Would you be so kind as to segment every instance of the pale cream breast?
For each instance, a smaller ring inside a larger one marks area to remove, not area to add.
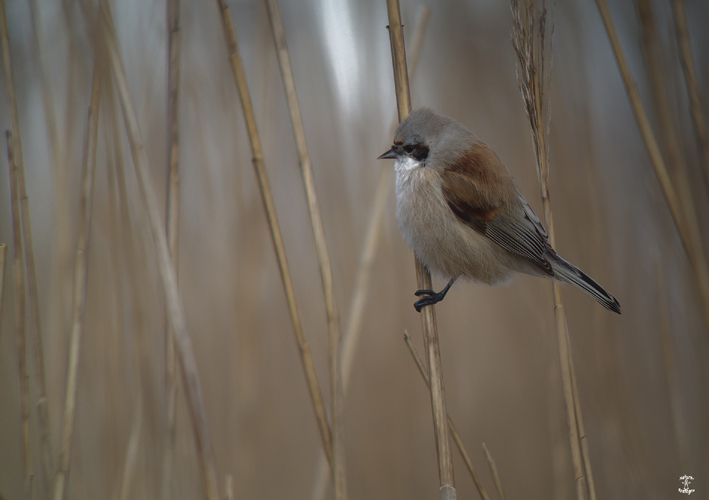
[[[519,265],[517,258],[459,220],[449,207],[443,195],[440,176],[436,170],[430,167],[423,167],[412,159],[407,159],[395,161],[396,176],[397,218],[399,227],[408,245],[412,248],[419,259],[435,274],[446,280],[461,277],[491,285],[502,284],[511,280],[516,274],[515,270]]]

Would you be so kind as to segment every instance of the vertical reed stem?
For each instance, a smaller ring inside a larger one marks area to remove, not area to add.
[[[530,124],[530,129],[539,179],[544,217],[551,246],[555,247],[555,232],[550,201],[548,155],[543,112],[544,102],[545,69],[544,58],[545,53],[546,9],[543,3],[541,16],[537,19],[536,4],[535,0],[524,0],[523,13],[517,0],[512,0],[511,4],[514,24],[512,39],[519,63],[517,70],[518,82]],[[587,479],[585,470],[591,466],[589,462],[585,467],[579,439],[578,414],[581,407],[575,404],[576,398],[572,381],[574,368],[569,340],[564,307],[559,282],[553,281],[552,286],[556,329],[562,382],[577,500],[585,500],[587,495]]]
[[[684,210],[685,217],[695,219],[693,223],[698,226],[696,219],[697,215],[689,182],[686,164],[683,159],[669,100],[663,67],[657,29],[650,0],[637,0],[637,4],[641,23],[643,44],[643,53],[654,106],[656,112],[661,141],[664,145],[669,172]]]
[[[20,420],[22,441],[23,477],[26,485],[30,482],[32,458],[29,425],[29,386],[27,372],[26,359],[25,302],[25,290],[22,239],[21,218],[19,195],[19,175],[13,151],[13,139],[10,131],[6,131],[7,152],[10,182],[12,217],[14,269],[16,348],[17,348],[21,403],[21,416]]]
[[[70,468],[78,383],[78,370],[84,325],[89,247],[92,209],[93,182],[96,159],[96,147],[98,128],[98,113],[101,83],[97,64],[95,60],[91,90],[91,98],[88,113],[82,173],[82,185],[79,212],[79,228],[75,258],[73,293],[72,326],[70,337],[69,359],[67,367],[67,379],[62,431],[59,468],[56,474],[54,496],[54,500],[62,500],[66,493],[65,483]]]
[[[635,117],[642,137],[645,143],[648,153],[671,215],[693,272],[691,273],[698,295],[700,308],[704,318],[706,330],[709,330],[709,273],[698,226],[695,220],[685,218],[681,206],[662,157],[634,81],[631,74],[618,38],[605,0],[595,0],[601,16]]]
[[[304,184],[319,267],[322,281],[329,336],[330,382],[331,406],[331,424],[333,456],[332,469],[336,500],[345,500],[347,495],[344,441],[342,425],[344,407],[344,397],[341,362],[341,336],[338,311],[333,286],[332,270],[329,252],[324,230],[321,212],[314,183],[313,174],[297,97],[292,69],[279,8],[277,0],[265,0],[270,21],[292,126],[299,163]]]
[[[26,266],[27,278],[26,282],[29,292],[29,300],[30,312],[33,324],[31,331],[32,351],[39,384],[39,399],[37,406],[40,440],[41,472],[42,482],[46,485],[52,469],[52,453],[49,422],[49,416],[44,358],[42,329],[41,324],[36,274],[33,249],[31,224],[25,185],[24,166],[20,135],[19,117],[9,45],[9,37],[4,2],[3,0],[0,3],[0,33],[8,99],[12,126],[12,150],[15,163],[18,169],[19,198],[21,215],[20,219],[23,242],[24,262]]]
[[[179,91],[180,36],[179,25],[179,0],[168,0],[166,19],[168,38],[168,134],[169,141],[166,216],[166,231],[172,266],[177,280],[179,256],[178,252],[179,232],[180,182],[178,163],[179,159],[178,99]],[[165,334],[165,417],[166,421],[163,450],[162,491],[162,500],[168,500],[170,496],[174,446],[176,435],[176,399],[177,391],[174,335],[167,323]]]
[[[487,447],[483,442],[482,447],[485,457],[487,461],[497,489],[500,500],[506,500],[506,499],[499,476],[499,474],[494,460]]]
[[[190,411],[198,457],[204,482],[205,494],[208,500],[215,500],[219,498],[215,460],[197,366],[177,286],[177,280],[172,265],[166,236],[156,196],[148,175],[148,162],[134,106],[128,88],[126,73],[117,42],[111,14],[107,2],[103,0],[100,5],[102,29],[107,44],[109,61],[120,101],[134,165],[142,199],[147,212],[150,230],[155,247],[156,259],[165,296],[171,328],[175,337],[176,352],[178,354],[188,407]]]
[[[245,75],[239,54],[230,13],[224,0],[216,0],[220,11],[232,71],[238,91],[251,146],[252,152],[253,164],[266,214],[282,280],[296,340],[299,348],[301,359],[320,432],[324,449],[333,470],[333,453],[330,429],[327,422],[322,395],[315,371],[312,354],[304,335],[300,316],[298,311],[282,238],[263,158],[262,150]]]
[[[448,426],[443,378],[435,313],[435,307],[431,305],[423,308],[421,312],[422,325],[430,376],[432,410],[439,469],[440,491],[440,499],[445,500],[456,499],[456,494],[451,449],[448,437]],[[411,103],[406,62],[404,38],[398,0],[387,0],[387,5],[395,84],[399,121],[404,120],[411,111]],[[422,289],[432,289],[430,271],[416,258],[416,271],[418,287]]]
[[[680,61],[690,102],[690,110],[697,138],[703,158],[704,168],[703,170],[705,183],[709,182],[709,136],[707,132],[702,111],[703,111],[700,96],[699,88],[695,72],[685,13],[683,0],[672,0],[672,8],[674,20],[676,36],[680,54]]]
[[[378,182],[368,221],[363,244],[361,250],[353,290],[348,309],[347,319],[343,333],[342,352],[342,377],[343,393],[346,397],[352,369],[362,328],[362,323],[366,310],[366,306],[373,267],[381,236],[383,221],[383,214],[389,193],[391,173],[389,164],[380,167]],[[420,12],[414,37],[411,46],[411,51],[408,51],[412,78],[414,77],[431,9],[427,6],[423,6]],[[313,490],[313,499],[318,500],[324,498],[326,490],[327,472],[323,469],[328,465],[321,454],[318,461]],[[391,126],[392,135],[398,121],[394,121]]]
[[[447,420],[451,437],[455,443],[480,495],[483,500],[490,500],[473,467],[472,462],[468,454],[453,422],[449,414],[447,414]],[[404,332],[404,339],[415,362],[424,382],[430,390],[430,381],[428,371],[413,341],[406,330]]]
[[[1,325],[3,309],[4,288],[5,266],[7,250],[7,244],[0,244],[0,323]]]

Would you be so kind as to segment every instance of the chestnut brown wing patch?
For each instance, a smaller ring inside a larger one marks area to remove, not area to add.
[[[448,205],[455,215],[468,226],[487,237],[503,248],[524,258],[551,277],[554,273],[545,255],[551,248],[543,227],[539,230],[524,209],[526,202],[518,193],[508,173],[495,153],[482,143],[478,143],[451,168],[444,170],[442,174],[442,191]]]

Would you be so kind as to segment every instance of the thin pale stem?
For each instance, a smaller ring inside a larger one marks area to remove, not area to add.
[[[143,414],[142,402],[141,398],[137,398],[137,403],[134,411],[132,424],[122,471],[122,475],[120,483],[120,488],[116,496],[116,500],[127,500],[131,498],[130,493],[130,489],[133,484],[135,473],[138,463],[138,454],[141,435]]]
[[[344,400],[341,364],[341,337],[339,315],[333,285],[331,262],[323,225],[321,212],[314,183],[313,174],[297,97],[290,59],[277,0],[265,0],[270,21],[292,126],[298,159],[304,184],[313,234],[317,258],[319,264],[324,296],[329,338],[331,411],[331,425],[333,454],[333,475],[335,495],[336,500],[347,499],[345,456],[342,423],[344,408]]]
[[[169,140],[166,213],[166,229],[172,266],[177,280],[179,258],[178,249],[179,235],[180,175],[178,166],[179,156],[179,144],[178,111],[180,47],[179,12],[179,0],[168,0],[166,3],[167,9],[168,53],[168,134]],[[170,326],[166,324],[165,349],[165,417],[166,421],[163,450],[162,489],[163,500],[170,498],[170,490],[176,429],[176,400],[177,392],[174,335],[170,330]]]
[[[483,500],[489,500],[489,497],[485,490],[474,469],[472,462],[452,420],[447,413],[447,419],[450,434],[459,451],[464,462],[473,480],[480,495]],[[413,341],[406,331],[404,333],[404,339],[425,383],[430,391],[430,383],[428,371]]]
[[[637,0],[639,15],[641,23],[644,59],[647,70],[650,87],[661,138],[666,155],[667,165],[686,217],[696,219],[697,215],[689,182],[686,164],[683,159],[669,100],[663,67],[657,29],[650,0]]]
[[[27,373],[26,359],[25,302],[24,264],[23,262],[21,216],[19,197],[19,175],[14,156],[12,134],[6,130],[7,152],[10,181],[12,219],[14,266],[15,321],[20,391],[21,412],[20,416],[22,443],[23,475],[26,485],[30,479],[32,460],[29,421],[29,384]]]
[[[423,307],[421,314],[427,361],[429,366],[432,410],[439,469],[440,490],[440,498],[444,500],[455,499],[456,495],[451,449],[448,437],[448,427],[443,378],[435,313],[435,307],[431,305]],[[398,0],[387,0],[387,5],[395,84],[399,121],[405,119],[411,111],[411,104],[403,30]],[[416,274],[419,289],[432,289],[430,271],[416,258]]]
[[[570,361],[571,353],[566,326],[564,307],[559,283],[553,282],[555,320],[560,361],[562,383],[572,461],[577,500],[585,500],[587,490],[583,456],[581,450],[579,431],[577,423],[576,407],[573,403],[575,399],[571,373],[572,365]]]
[[[555,247],[555,232],[550,200],[548,154],[544,123],[543,114],[545,93],[544,83],[544,53],[546,49],[544,42],[544,35],[546,23],[546,10],[542,10],[541,17],[537,19],[536,1],[524,1],[524,19],[520,14],[520,7],[517,1],[511,2],[514,25],[513,32],[513,43],[519,61],[518,74],[518,82],[529,121],[540,187],[545,222],[551,245]],[[568,337],[565,313],[560,287],[557,282],[552,282],[555,322],[560,362],[561,374],[576,492],[576,499],[583,500],[587,495],[587,478],[579,435],[577,412],[581,410],[574,403],[578,396],[574,394],[573,375],[573,365]]]
[[[300,354],[301,360],[325,451],[332,470],[333,454],[331,433],[327,420],[321,391],[317,378],[310,348],[305,339],[286,258],[285,250],[267,175],[265,168],[260,140],[256,125],[255,116],[237,44],[229,9],[223,0],[216,0],[220,11],[231,67],[241,102],[252,151],[253,164],[269,226],[294,331]]]
[[[24,179],[24,172],[21,172],[20,181],[23,218],[23,232],[26,243],[25,247],[30,296],[30,305],[34,328],[32,332],[32,348],[34,363],[39,384],[39,400],[37,405],[38,419],[40,434],[40,451],[42,459],[42,480],[46,488],[53,469],[53,459],[52,444],[50,434],[50,418],[49,413],[43,343],[43,331],[41,326],[36,274],[34,260],[31,225]],[[60,161],[59,153],[60,149],[56,123],[55,110],[51,86],[51,79],[47,77],[46,66],[42,50],[44,44],[43,33],[39,24],[39,15],[36,0],[30,0],[29,4],[30,8],[38,63],[39,78],[42,88],[42,96],[52,159],[55,170]],[[56,199],[60,199],[58,188],[55,182],[55,189]]]
[[[704,166],[703,172],[705,185],[709,180],[709,138],[703,116],[699,88],[692,55],[683,0],[672,0],[672,7],[676,36],[680,54],[680,59],[690,103],[690,110],[695,131],[702,155]]]
[[[72,441],[75,419],[78,382],[78,371],[84,327],[89,244],[92,212],[93,179],[95,170],[98,127],[98,112],[101,82],[96,62],[94,66],[91,90],[91,98],[88,113],[82,174],[81,199],[79,209],[79,224],[74,271],[72,322],[67,370],[66,388],[59,465],[55,480],[54,500],[62,500],[66,492],[65,485],[71,462],[72,448]]]
[[[26,285],[29,291],[29,308],[32,321],[31,338],[32,351],[39,384],[39,400],[37,406],[40,439],[41,473],[42,481],[46,485],[52,466],[52,455],[49,425],[49,413],[47,401],[47,390],[44,359],[42,329],[41,324],[36,274],[33,249],[31,225],[25,183],[23,156],[20,135],[19,117],[9,45],[9,38],[4,1],[0,2],[0,35],[6,81],[7,95],[9,104],[12,128],[12,150],[15,163],[18,169],[19,198],[21,214],[20,220],[23,243],[22,248],[24,255],[23,260],[26,267],[27,278]]]
[[[382,233],[383,215],[389,193],[391,173],[389,164],[380,168],[378,182],[361,251],[352,294],[348,310],[348,315],[343,334],[342,357],[343,391],[346,396],[364,318],[373,267]],[[423,6],[420,12],[409,58],[412,78],[414,78],[428,20],[431,9],[427,6]],[[326,490],[327,473],[322,470],[328,465],[321,454],[319,458],[313,492],[313,499],[320,499],[324,497]],[[390,128],[392,133],[398,123],[395,119]]]
[[[574,402],[574,406],[577,425],[584,467],[584,470],[588,488],[589,500],[596,500],[595,483],[594,483],[589,451],[581,409],[578,389],[576,381],[575,369],[572,356],[569,352],[570,372]]]
[[[365,310],[372,271],[380,239],[383,220],[383,215],[388,195],[391,175],[390,166],[381,167],[374,200],[359,261],[352,297],[349,308],[349,313],[343,338],[343,386],[346,393],[350,376]],[[412,44],[409,58],[411,70],[411,77],[414,78],[419,57],[430,12],[429,6],[424,6],[421,10]],[[390,128],[396,129],[396,121]]]
[[[633,112],[663,194],[693,272],[691,273],[697,292],[706,327],[709,331],[709,274],[699,230],[695,220],[685,218],[677,195],[672,183],[652,130],[636,86],[631,74],[618,38],[605,0],[596,0],[597,7],[602,18]]]
[[[7,252],[7,244],[0,244],[0,325],[2,320],[3,307],[4,289],[5,267],[6,258]]]
[[[178,292],[177,281],[171,261],[166,235],[155,192],[148,175],[148,162],[134,106],[129,91],[123,62],[119,51],[109,7],[104,0],[101,4],[102,30],[107,43],[109,61],[120,101],[142,200],[147,212],[150,230],[155,247],[156,259],[168,309],[168,317],[175,340],[190,415],[207,499],[214,500],[219,499],[215,459],[196,361],[189,334],[185,322],[184,312]]]
[[[233,492],[233,478],[231,474],[230,474],[226,476],[225,483],[225,499],[228,500],[232,500],[234,499]]]
[[[499,474],[494,460],[487,447],[485,443],[483,443],[482,446],[483,451],[495,483],[499,496],[501,500],[506,500],[506,499],[499,476]]]

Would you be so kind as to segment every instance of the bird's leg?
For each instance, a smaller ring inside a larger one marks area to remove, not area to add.
[[[449,290],[457,278],[452,278],[444,288],[439,292],[435,292],[434,290],[424,289],[415,292],[415,296],[425,296],[414,303],[415,309],[419,312],[421,311],[422,307],[435,304],[443,300]]]

